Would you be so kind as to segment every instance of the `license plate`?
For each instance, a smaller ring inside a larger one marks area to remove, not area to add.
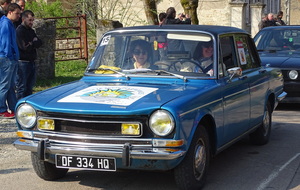
[[[116,171],[116,169],[115,158],[99,157],[82,156],[68,155],[61,155],[57,154],[56,157],[56,167],[61,168],[69,168],[80,169],[91,170],[110,171]]]

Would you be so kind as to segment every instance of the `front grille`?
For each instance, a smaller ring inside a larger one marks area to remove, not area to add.
[[[95,122],[76,121],[72,121],[56,120],[54,125],[58,127],[58,131],[70,133],[92,134],[101,135],[114,135],[118,136],[121,135],[121,123],[105,123],[107,122],[102,123],[98,122],[93,123]]]
[[[122,136],[130,137],[129,135],[125,135],[121,134],[121,123],[136,123],[140,124],[141,128],[141,135],[144,137],[152,137],[151,132],[148,128],[147,116],[119,116],[97,115],[70,114],[41,112],[39,110],[38,115],[40,117],[47,118],[55,120],[55,131],[60,132],[74,134],[92,135],[107,136],[113,136],[118,137]],[[136,137],[138,136],[133,136]]]

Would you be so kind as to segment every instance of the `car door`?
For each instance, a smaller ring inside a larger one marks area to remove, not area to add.
[[[242,70],[243,70],[243,75],[249,83],[250,95],[250,128],[254,126],[259,124],[262,120],[263,114],[264,113],[266,93],[269,85],[268,80],[269,82],[269,76],[267,72],[266,68],[260,66],[260,60],[253,41],[248,35],[235,35],[235,41],[238,46],[238,50],[240,53],[240,58],[239,58]],[[242,55],[245,59],[243,60]]]
[[[237,49],[236,42],[233,35],[224,35],[219,38],[220,42],[219,67],[224,67],[223,76],[219,74],[220,79],[222,88],[221,92],[223,93],[223,108],[224,113],[223,126],[223,134],[217,134],[223,136],[222,141],[218,142],[218,146],[222,146],[229,142],[238,137],[249,129],[250,109],[250,101],[249,82],[247,77],[244,73],[242,76],[235,76],[230,79],[226,71],[228,69],[240,66],[238,53]]]

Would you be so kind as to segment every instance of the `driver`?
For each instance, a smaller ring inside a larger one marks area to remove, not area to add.
[[[134,63],[131,65],[130,65],[128,69],[140,69],[144,68],[151,69],[157,69],[157,67],[151,64],[150,63],[150,56],[152,55],[151,53],[152,51],[151,46],[147,41],[139,39],[131,42],[130,49],[129,51],[132,56]]]

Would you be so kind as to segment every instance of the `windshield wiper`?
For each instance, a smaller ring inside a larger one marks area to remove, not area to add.
[[[165,73],[176,77],[183,80],[185,82],[187,82],[187,78],[185,76],[177,74],[163,70],[155,70],[155,72],[159,73],[157,74],[164,73]]]
[[[108,68],[99,68],[97,69],[88,69],[87,72],[94,71],[112,71],[118,74],[119,74],[124,77],[128,80],[131,78],[124,73],[119,71],[118,71],[114,69]]]

